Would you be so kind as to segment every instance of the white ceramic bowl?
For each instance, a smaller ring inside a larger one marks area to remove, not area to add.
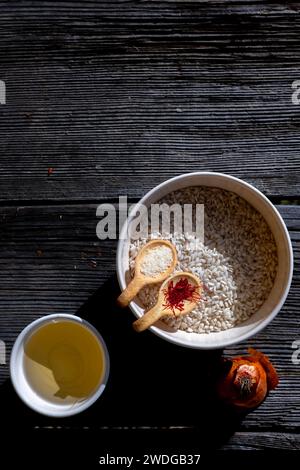
[[[92,405],[100,396],[104,391],[109,375],[110,364],[108,352],[104,340],[96,329],[88,322],[76,316],[68,314],[52,314],[38,319],[29,324],[20,334],[16,340],[12,350],[10,362],[10,374],[13,385],[17,393],[24,403],[34,410],[42,414],[53,417],[65,417],[77,414],[83,411]],[[92,395],[83,400],[79,400],[76,404],[59,404],[46,400],[37,394],[31,387],[26,377],[23,366],[24,356],[24,348],[26,341],[32,333],[42,326],[50,323],[53,321],[61,321],[61,320],[79,323],[90,331],[94,336],[98,342],[103,353],[105,366],[102,378],[97,388]]]
[[[166,331],[160,323],[151,327],[151,331],[166,340],[187,347],[201,349],[219,349],[240,342],[254,335],[268,325],[281,309],[289,291],[293,272],[293,252],[288,232],[284,222],[278,211],[268,199],[259,191],[249,184],[239,179],[225,174],[210,172],[199,172],[195,173],[184,174],[166,181],[150,191],[139,201],[138,205],[143,204],[149,206],[168,194],[176,190],[192,186],[207,186],[220,188],[234,192],[250,203],[266,220],[274,236],[277,245],[278,255],[278,270],[273,288],[268,298],[257,312],[246,321],[230,329],[220,332],[205,334],[189,333],[179,330],[175,332]],[[126,231],[130,232],[130,224],[133,218],[129,216],[128,220],[121,232],[117,253],[117,272],[119,284],[122,291],[126,286],[126,275],[129,269],[129,240],[126,236]],[[142,317],[143,309],[133,300],[129,306],[137,318]]]

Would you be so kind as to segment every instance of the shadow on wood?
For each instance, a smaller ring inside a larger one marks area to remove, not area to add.
[[[18,427],[30,429],[36,426],[58,426],[75,429],[85,427],[100,431],[107,428],[138,429],[140,434],[156,429],[159,436],[161,431],[168,432],[176,440],[176,436],[194,441],[199,449],[216,448],[226,442],[239,426],[240,418],[222,407],[215,395],[215,383],[220,364],[221,351],[202,351],[185,348],[168,343],[148,331],[137,335],[132,328],[133,316],[129,309],[122,310],[114,304],[119,291],[116,278],[112,277],[97,290],[78,311],[78,315],[92,323],[101,333],[108,347],[111,363],[111,372],[107,388],[101,398],[87,411],[71,418],[55,419],[41,416],[27,409],[16,396],[9,381],[2,388],[2,403],[10,413],[7,425],[17,425],[14,416],[18,417]],[[184,446],[184,442],[179,443]]]

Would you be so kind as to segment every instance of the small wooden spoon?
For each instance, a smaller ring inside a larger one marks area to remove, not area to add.
[[[135,263],[135,270],[134,277],[127,287],[117,299],[117,303],[122,307],[126,307],[130,302],[144,286],[151,284],[163,282],[164,280],[172,274],[177,263],[177,252],[175,246],[170,242],[166,240],[156,239],[150,241],[141,249],[136,258]],[[166,246],[171,249],[173,258],[171,263],[169,267],[164,271],[159,273],[154,276],[144,275],[141,270],[143,261],[148,251],[155,248],[159,247],[161,246]]]
[[[186,278],[188,282],[196,286],[196,290],[197,294],[201,295],[202,285],[200,279],[196,276],[188,272],[180,272],[174,274],[165,281],[160,288],[158,296],[158,300],[155,306],[147,312],[140,318],[133,323],[133,326],[136,331],[139,332],[143,331],[148,328],[156,322],[163,316],[174,316],[184,315],[188,313],[194,309],[197,303],[197,300],[188,301],[184,301],[184,307],[182,311],[178,309],[174,311],[168,308],[164,307],[165,300],[165,296],[164,292],[170,282],[173,281],[174,286],[181,278]]]

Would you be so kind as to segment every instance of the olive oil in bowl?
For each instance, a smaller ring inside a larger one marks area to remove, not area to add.
[[[11,370],[13,382],[17,392],[29,406],[45,414],[56,416],[66,416],[78,413],[92,404],[101,394],[104,388],[108,377],[109,361],[108,355],[104,341],[98,333],[91,325],[77,317],[66,315],[53,315],[37,320],[36,328],[32,327],[36,322],[25,329],[16,342],[12,356],[13,361],[21,365],[21,371],[17,372],[13,368],[11,362]],[[23,339],[22,344],[16,345]],[[25,332],[30,327],[30,331]],[[24,334],[24,338],[19,338]]]

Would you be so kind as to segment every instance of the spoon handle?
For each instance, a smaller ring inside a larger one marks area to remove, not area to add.
[[[134,278],[120,295],[117,300],[118,305],[121,307],[127,307],[130,302],[137,294],[143,286],[142,285],[140,281],[136,278]]]
[[[155,305],[154,307],[147,312],[140,318],[133,323],[133,327],[137,332],[141,332],[147,329],[148,328],[157,321],[158,321],[163,314],[161,309],[161,305]]]

